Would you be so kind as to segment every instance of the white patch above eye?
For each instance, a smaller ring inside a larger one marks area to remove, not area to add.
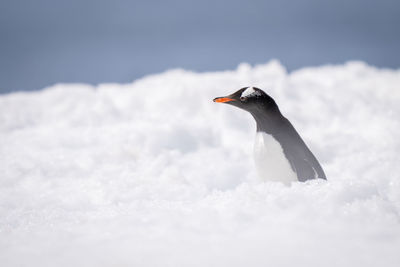
[[[256,91],[253,87],[248,87],[247,89],[242,92],[241,97],[246,97],[257,96],[261,95],[260,92]]]

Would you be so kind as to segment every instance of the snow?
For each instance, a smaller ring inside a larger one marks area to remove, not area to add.
[[[304,68],[289,74],[279,62],[273,61],[266,64],[254,66],[242,64],[234,71],[196,73],[184,70],[173,70],[145,77],[130,84],[102,84],[95,86],[80,84],[60,84],[35,92],[0,95],[0,266],[315,266],[400,266],[400,166],[398,159],[400,148],[400,70],[380,69],[356,61],[341,65]],[[276,182],[257,183],[252,155],[256,124],[249,114],[233,107],[212,103],[213,97],[230,93],[246,86],[255,86],[264,90],[276,100],[282,112],[294,125],[322,165],[329,181],[315,180],[304,183],[294,183],[289,187]]]

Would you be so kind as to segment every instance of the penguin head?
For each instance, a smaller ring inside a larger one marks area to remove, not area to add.
[[[253,115],[255,115],[261,111],[261,112],[265,113],[266,111],[269,112],[279,111],[278,107],[273,98],[260,89],[255,87],[244,87],[232,94],[227,96],[215,98],[213,101],[219,103],[224,103],[229,104],[249,112]]]

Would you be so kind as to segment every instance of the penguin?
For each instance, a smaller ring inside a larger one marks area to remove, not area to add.
[[[307,146],[289,120],[283,116],[273,98],[260,89],[255,87],[245,87],[228,96],[214,98],[213,102],[226,103],[249,112],[256,121],[256,135],[254,147],[254,159],[258,175],[264,181],[279,181],[288,184],[295,181],[303,182],[308,180],[320,178],[326,180],[326,176],[321,166],[316,158]]]

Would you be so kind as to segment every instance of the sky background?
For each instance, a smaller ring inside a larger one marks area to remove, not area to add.
[[[235,0],[171,1],[71,0],[67,1],[47,0],[26,1],[14,0],[0,0],[0,93],[25,90],[36,90],[57,83],[74,82],[95,84],[106,82],[126,83],[146,75],[174,68],[182,68],[198,71],[215,71],[235,68],[240,62],[247,62],[251,64],[264,63],[271,59],[279,59],[290,71],[306,66],[342,63],[349,60],[362,60],[379,67],[400,68],[400,1],[392,0],[371,1],[367,0],[345,0],[327,1],[305,0],[239,1]]]

